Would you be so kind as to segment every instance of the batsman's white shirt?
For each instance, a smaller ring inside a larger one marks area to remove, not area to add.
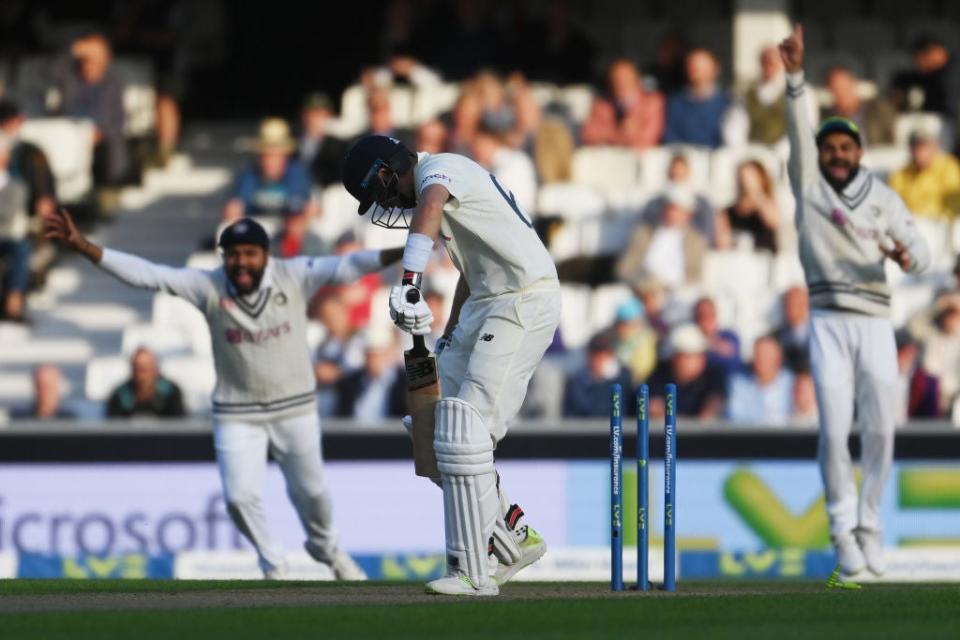
[[[560,305],[559,284],[555,264],[513,194],[488,171],[470,159],[456,154],[421,154],[415,169],[415,184],[418,194],[432,184],[443,185],[452,196],[445,206],[441,227],[441,241],[469,287],[470,295],[463,307],[449,347],[442,352],[438,362],[443,396],[459,397],[477,408],[494,440],[499,441],[505,435],[508,423],[518,412],[533,373],[554,336],[559,321]]]
[[[245,296],[237,295],[222,266],[212,271],[163,266],[117,251],[105,249],[99,266],[123,281],[136,287],[166,291],[191,303],[203,313],[209,325],[217,380],[213,396],[214,416],[235,420],[262,421],[315,412],[314,392],[316,384],[306,337],[307,305],[313,294],[322,286],[349,282],[381,268],[379,251],[358,252],[344,256],[302,257],[286,260],[270,258],[257,291]]]

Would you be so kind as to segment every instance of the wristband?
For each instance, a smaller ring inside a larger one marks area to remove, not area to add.
[[[425,272],[433,247],[433,240],[424,234],[410,232],[408,236],[403,255],[402,264],[405,271],[420,273]]]

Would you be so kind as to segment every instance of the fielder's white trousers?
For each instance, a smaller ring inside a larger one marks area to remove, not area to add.
[[[560,292],[556,282],[480,300],[469,299],[462,308],[450,345],[441,353],[438,363],[442,395],[459,397],[477,409],[496,443],[505,436],[508,424],[519,412],[531,377],[553,339],[560,318]]]
[[[332,523],[331,499],[324,479],[321,454],[319,417],[313,413],[260,422],[237,421],[218,417],[214,423],[214,444],[228,512],[241,533],[252,543],[258,553],[260,566],[265,571],[285,567],[283,551],[270,540],[263,511],[262,496],[269,449],[283,471],[288,495],[299,516],[307,537],[305,545],[308,552],[319,561],[330,561],[336,546],[336,538]]]
[[[890,319],[837,311],[813,310],[811,320],[811,362],[820,417],[820,425],[818,458],[823,479],[831,535],[835,538],[850,535],[856,527],[876,532],[881,531],[880,506],[882,491],[892,466],[898,373],[894,335]],[[862,481],[858,496],[848,442],[855,414],[860,429]]]

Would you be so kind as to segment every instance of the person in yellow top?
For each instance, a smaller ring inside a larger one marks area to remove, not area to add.
[[[953,218],[960,212],[960,163],[957,158],[940,150],[937,136],[931,131],[919,129],[911,133],[909,139],[911,163],[890,175],[890,185],[903,199],[909,210],[916,216],[928,217]]]

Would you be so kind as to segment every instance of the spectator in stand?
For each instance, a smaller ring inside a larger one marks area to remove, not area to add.
[[[637,149],[646,149],[657,145],[664,131],[664,100],[662,94],[644,89],[639,72],[632,61],[620,58],[610,66],[608,74],[608,95],[595,98],[588,117],[582,126],[581,139],[584,145],[614,145],[631,147]]]
[[[563,416],[568,417],[596,417],[609,415],[609,404],[610,384],[619,383],[625,390],[632,389],[631,379],[627,371],[623,368],[618,360],[613,336],[608,332],[602,332],[592,337],[587,346],[587,363],[567,379],[564,392]],[[624,413],[628,413],[632,403],[628,403]]]
[[[314,312],[310,315],[320,321],[326,332],[314,355],[314,371],[317,383],[317,392],[318,412],[323,417],[330,417],[336,414],[338,401],[338,391],[336,385],[339,380],[352,374],[363,366],[364,358],[364,348],[362,336],[353,328],[348,310],[341,297],[334,292],[321,295],[314,305]]]
[[[716,419],[723,414],[726,389],[726,382],[722,371],[707,363],[707,342],[699,328],[691,324],[683,324],[671,331],[668,343],[668,358],[660,362],[647,382],[650,387],[650,416],[658,419],[664,415],[664,404],[665,384],[676,383],[678,390],[677,415],[702,419]]]
[[[238,175],[233,195],[226,205],[224,211],[224,221],[231,222],[248,215],[285,215],[306,214],[310,219],[317,214],[317,206],[311,198],[310,179],[304,166],[297,160],[290,157],[295,147],[295,141],[291,136],[287,122],[278,118],[268,118],[261,123],[259,137],[254,145],[258,155],[256,164],[249,166]]]
[[[338,381],[337,386],[339,400],[337,414],[341,417],[348,417],[363,424],[379,422],[388,418],[401,417],[406,414],[406,376],[397,359],[399,351],[386,336],[368,336],[363,367]]]
[[[646,323],[643,303],[635,298],[630,298],[617,307],[613,328],[614,346],[616,355],[620,363],[630,374],[633,383],[637,384],[647,379],[657,364],[657,335]]]
[[[441,120],[434,118],[420,125],[417,131],[416,138],[416,151],[434,154],[443,153],[447,151],[448,137],[449,137],[447,129]]]
[[[897,424],[902,425],[912,418],[936,418],[941,416],[940,387],[938,379],[927,372],[920,363],[920,344],[905,330],[896,331],[897,354],[899,375],[898,379],[899,391],[897,411]]]
[[[474,138],[470,155],[479,164],[491,172],[501,184],[504,191],[512,193],[518,206],[530,216],[535,209],[537,191],[536,172],[532,160],[526,153],[511,148],[504,143],[505,131],[495,129],[493,123],[483,123]]]
[[[651,276],[670,289],[686,284],[696,284],[702,280],[703,256],[708,246],[706,238],[691,225],[695,200],[692,191],[679,187],[672,187],[667,193],[659,224],[655,226],[644,224],[639,225],[633,233],[627,248],[615,266],[617,277],[632,287]]]
[[[893,173],[890,177],[890,185],[903,199],[908,208],[914,215],[933,218],[953,219],[960,210],[960,163],[955,156],[941,152],[937,133],[926,129],[919,128],[910,134],[909,140],[910,150],[910,161],[907,166]]]
[[[321,188],[339,183],[341,176],[341,164],[346,151],[345,142],[328,133],[328,129],[333,116],[333,106],[329,97],[322,93],[313,93],[308,96],[301,111],[302,133],[299,144],[299,160],[309,171],[313,184]]]
[[[337,294],[346,306],[351,327],[358,331],[366,328],[370,321],[372,299],[376,291],[383,283],[381,273],[370,273],[354,281],[336,287]],[[341,235],[334,244],[333,255],[344,255],[364,248],[351,230]],[[321,292],[326,293],[322,288]]]
[[[367,96],[368,128],[358,138],[372,134],[388,136],[399,140],[409,148],[413,147],[415,140],[414,132],[408,128],[398,127],[394,124],[392,115],[389,90],[381,87],[372,88]]]
[[[682,34],[678,29],[670,29],[660,40],[657,44],[653,63],[649,66],[648,75],[654,79],[657,90],[666,95],[670,94],[683,88],[686,82],[685,60],[687,52],[687,46]]]
[[[728,377],[740,369],[742,365],[740,355],[740,340],[734,331],[720,328],[715,301],[708,297],[702,297],[695,304],[693,310],[693,321],[707,340],[707,359],[709,364],[718,368]]]
[[[271,241],[271,254],[281,258],[291,258],[302,255],[307,256],[315,256],[328,254],[329,248],[322,238],[312,232],[309,227],[309,219],[306,213],[293,213],[282,216],[282,226],[280,230]]]
[[[7,136],[12,143],[9,170],[11,175],[19,178],[25,182],[28,190],[28,212],[30,216],[45,217],[52,214],[56,208],[56,199],[55,180],[48,160],[44,152],[37,146],[20,138],[20,131],[26,118],[18,105],[10,100],[0,100],[0,133]]]
[[[54,70],[54,84],[60,95],[58,112],[66,117],[91,119],[95,126],[93,144],[93,172],[95,183],[99,186],[117,186],[128,180],[130,172],[130,160],[125,137],[125,113],[123,105],[123,84],[112,68],[112,51],[105,37],[100,34],[88,34],[74,40],[70,48],[71,57],[69,65],[62,65]]]
[[[71,409],[64,407],[61,402],[63,391],[63,377],[59,368],[51,364],[43,364],[35,368],[33,372],[33,380],[34,400],[31,405],[11,411],[11,418],[18,419],[48,420],[55,419],[73,419],[77,416]]]
[[[593,78],[593,65],[595,54],[595,47],[588,37],[579,28],[571,10],[570,3],[564,0],[551,0],[544,9],[542,22],[531,24],[525,31],[521,44],[521,67],[525,69],[530,76],[542,81],[563,85],[590,82]]]
[[[894,127],[896,119],[896,111],[888,101],[879,97],[866,101],[862,100],[857,90],[857,80],[852,71],[842,66],[835,66],[828,71],[825,78],[825,84],[832,96],[833,106],[825,110],[824,117],[842,117],[853,121],[859,128],[863,145],[890,145],[894,143]]]
[[[523,73],[516,71],[507,76],[506,87],[509,107],[513,115],[514,124],[505,139],[506,144],[513,148],[530,154],[533,150],[535,140],[543,122],[543,114]]]
[[[736,423],[770,426],[782,426],[788,424],[792,417],[794,382],[793,375],[783,367],[782,351],[776,338],[772,336],[764,336],[754,341],[753,360],[750,372],[734,374],[730,381],[730,388],[727,407],[727,418]]]
[[[142,347],[136,350],[131,359],[131,378],[113,390],[108,399],[106,409],[106,417],[111,418],[151,417],[166,418],[182,417],[186,415],[180,389],[175,383],[160,375],[156,357],[150,350]]]
[[[544,184],[572,181],[573,158],[576,148],[575,138],[567,120],[558,108],[553,107],[547,110],[533,140],[532,154],[540,181]]]
[[[952,120],[956,114],[960,95],[960,78],[958,78],[958,67],[948,49],[938,38],[931,36],[921,36],[912,46],[913,69],[903,73],[894,78],[892,92],[896,108],[900,111],[936,112]]]
[[[795,285],[786,290],[783,295],[781,305],[783,322],[774,333],[781,347],[786,365],[790,370],[796,373],[809,370],[810,366],[809,348],[810,334],[810,316],[809,299],[806,287]]]
[[[791,423],[797,426],[816,427],[819,423],[819,413],[816,398],[815,388],[812,376],[808,370],[794,372],[794,380],[792,396],[793,413],[792,414]]]
[[[27,209],[28,203],[28,187],[23,181],[12,175],[9,169],[10,158],[13,142],[6,134],[0,133],[0,258],[5,264],[0,272],[2,279],[3,307],[3,317],[11,321],[26,322],[26,293],[29,283],[29,271],[30,247],[28,238],[29,218]]]
[[[762,163],[756,160],[748,160],[740,164],[737,170],[737,195],[732,205],[718,212],[716,222],[716,246],[720,249],[732,249],[739,246],[741,238],[746,238],[751,250],[766,251],[775,254],[777,250],[777,234],[780,222],[780,214],[771,179]]]
[[[934,318],[935,330],[927,336],[923,346],[922,368],[939,381],[940,400],[939,415],[950,415],[952,403],[960,390],[960,309],[956,298],[951,297],[943,300]]]
[[[653,277],[637,281],[632,287],[637,297],[643,306],[647,323],[655,333],[658,342],[668,339],[671,328],[665,316],[665,309],[667,302],[667,292],[664,286]]]
[[[692,182],[690,165],[687,156],[682,153],[677,153],[672,156],[668,165],[667,178],[667,186],[664,193],[653,198],[644,208],[641,214],[641,221],[653,225],[659,224],[661,215],[666,202],[666,194],[672,188],[677,187],[689,189],[694,192],[694,210],[693,225],[712,245],[715,235],[715,216],[714,209],[709,200],[700,193],[696,192]]]
[[[718,85],[720,67],[715,55],[708,49],[698,48],[690,51],[686,56],[687,86],[673,93],[668,97],[666,107],[666,122],[662,140],[664,144],[681,143],[715,148],[725,145],[737,146],[746,141],[746,116],[733,102],[730,95]]]
[[[749,87],[744,96],[744,106],[749,122],[748,142],[767,145],[786,145],[785,104],[785,94],[786,82],[784,68],[777,47],[772,45],[762,48],[759,59],[760,79]],[[817,122],[819,108],[813,95],[808,94],[809,117],[811,122]]]
[[[450,115],[448,150],[453,153],[468,154],[469,150],[480,124],[482,115],[481,103],[477,94],[474,90],[466,88],[458,98]]]

